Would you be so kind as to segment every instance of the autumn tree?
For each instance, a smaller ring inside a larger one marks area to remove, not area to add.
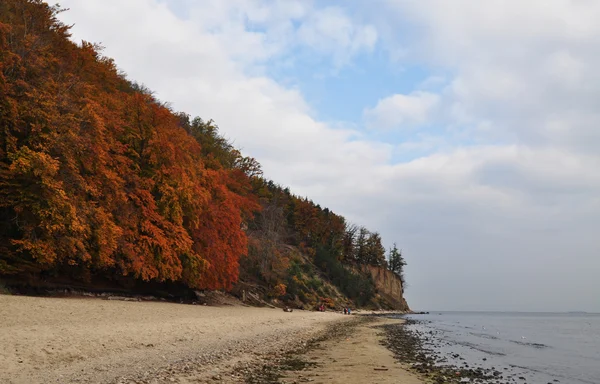
[[[370,233],[366,241],[366,264],[377,266],[386,267],[386,262],[385,255],[386,251],[382,243],[381,237],[378,232]]]

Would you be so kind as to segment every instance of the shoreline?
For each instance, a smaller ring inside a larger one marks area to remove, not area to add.
[[[331,325],[324,336],[311,341],[303,348],[291,352],[270,363],[258,375],[254,375],[248,382],[258,384],[273,384],[277,383],[288,384],[307,382],[318,384],[387,383],[422,384],[427,382],[420,376],[409,370],[409,367],[398,362],[391,351],[382,344],[385,336],[382,326],[402,324],[404,320],[374,317],[369,315],[363,315],[355,317],[342,327],[338,325]]]

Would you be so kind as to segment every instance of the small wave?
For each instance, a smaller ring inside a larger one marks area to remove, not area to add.
[[[478,345],[472,343],[466,342],[462,342],[456,341],[456,345],[457,344],[468,347],[473,349],[490,355],[501,356],[506,356],[506,354],[505,353],[484,349]]]
[[[459,323],[448,323],[443,325],[451,328],[462,329],[477,329],[473,326],[465,325],[463,325]]]
[[[472,332],[471,335],[478,337],[494,340],[498,340],[499,338],[495,336],[487,334],[481,333],[476,333]]]
[[[527,342],[512,340],[510,340],[510,342],[521,345],[526,346],[532,347],[538,349],[540,349],[551,348],[547,345],[539,343]]]

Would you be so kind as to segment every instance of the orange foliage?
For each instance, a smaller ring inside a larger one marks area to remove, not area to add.
[[[150,281],[179,281],[196,288],[229,289],[238,276],[238,258],[247,253],[247,240],[241,224],[259,207],[251,196],[249,174],[240,171],[243,167],[227,168],[214,161],[207,167],[199,142],[181,127],[179,117],[152,97],[145,89],[129,82],[119,74],[112,60],[101,57],[97,46],[84,42],[79,47],[68,40],[68,28],[56,20],[58,9],[36,0],[4,0],[0,5],[0,273],[52,271],[84,277],[94,273],[123,275]]]
[[[239,181],[233,178],[231,174],[223,170],[208,170],[207,186],[211,192],[211,200],[200,216],[199,225],[192,233],[195,243],[194,249],[207,260],[206,270],[200,275],[204,278],[197,279],[197,283],[187,282],[192,286],[209,289],[231,288],[231,284],[237,280],[239,272],[239,256],[247,254],[247,238],[245,232],[241,229],[245,214],[246,215],[260,207],[250,198],[238,195],[229,188],[233,185],[238,188]]]
[[[273,288],[273,296],[280,297],[285,295],[286,293],[286,285],[282,283],[278,284]]]
[[[320,299],[323,304],[324,305],[329,308],[332,309],[336,308],[335,307],[335,303],[333,300],[333,299],[326,297],[321,297]]]

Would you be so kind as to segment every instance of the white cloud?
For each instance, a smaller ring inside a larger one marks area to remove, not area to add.
[[[588,116],[596,113],[595,101],[600,95],[600,82],[596,81],[596,69],[600,64],[600,26],[593,21],[600,16],[600,2],[545,1],[528,1],[517,5],[508,4],[504,1],[494,0],[479,4],[466,0],[451,2],[436,0],[413,2],[401,0],[387,0],[389,13],[397,15],[387,20],[391,23],[409,22],[423,32],[417,37],[411,35],[411,41],[403,41],[397,48],[433,66],[444,66],[456,75],[445,93],[444,103],[460,113],[464,123],[491,120],[502,135],[510,134],[519,141],[532,145],[542,144],[560,146],[573,143],[561,136],[547,135],[547,119],[569,121],[574,116]],[[583,124],[581,117],[578,123],[572,124],[570,136],[599,139],[597,124],[591,122]],[[492,140],[497,138],[498,132],[486,132],[493,135]]]
[[[355,55],[361,52],[369,52],[373,50],[378,38],[377,30],[371,25],[359,25],[353,20],[339,7],[327,7],[311,14],[309,18],[303,22],[298,31],[298,38],[301,43],[320,52],[332,54],[336,66],[345,64]]]
[[[440,76],[435,75],[431,76],[430,76],[423,81],[419,84],[418,88],[422,90],[428,90],[426,89],[436,88],[443,85],[447,82],[447,80],[444,76]]]
[[[364,116],[368,126],[375,129],[407,128],[416,125],[427,123],[439,99],[438,95],[427,92],[417,91],[408,95],[398,94],[393,95],[380,100],[375,107],[364,110]]]

